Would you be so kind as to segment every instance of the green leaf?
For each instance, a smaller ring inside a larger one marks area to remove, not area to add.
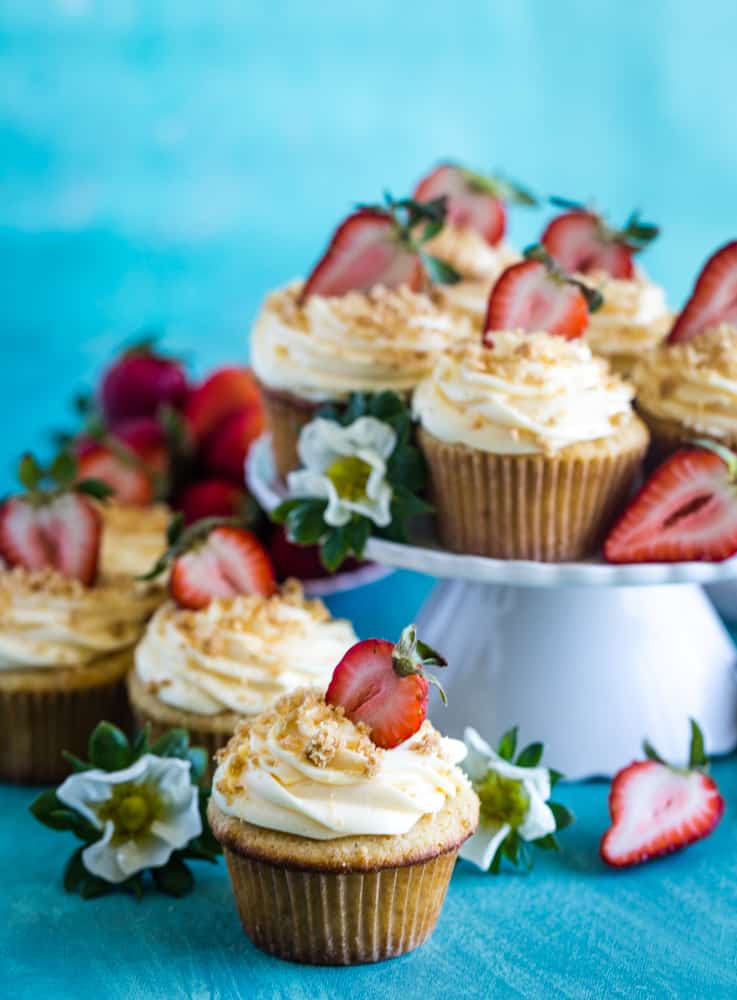
[[[519,754],[515,762],[517,766],[524,767],[536,767],[540,762],[544,752],[544,745],[540,742],[533,742],[525,747]]]
[[[290,540],[303,545],[309,545],[317,543],[325,533],[327,529],[324,517],[327,506],[327,500],[305,498],[293,506],[287,515],[285,521],[287,532]]]
[[[489,870],[490,874],[499,875],[501,868],[501,864],[503,856],[503,844],[498,848],[490,865]]]
[[[197,746],[188,748],[186,756],[190,763],[190,771],[192,782],[197,783],[201,780],[207,768],[208,758],[207,751],[202,747]]]
[[[43,471],[39,464],[31,453],[25,453],[20,460],[18,468],[18,479],[26,491],[31,492],[37,489],[43,477]]]
[[[315,418],[320,418],[332,421],[332,422],[341,423],[341,412],[334,404],[326,404],[319,407],[314,414]]]
[[[116,886],[90,873],[86,873],[80,883],[80,893],[83,899],[94,899],[111,893]]]
[[[87,478],[77,482],[74,487],[75,492],[87,495],[99,500],[104,500],[113,495],[114,491],[108,484],[100,480],[91,478]]]
[[[498,743],[497,750],[498,755],[503,759],[510,762],[513,760],[516,750],[518,735],[518,726],[515,726],[503,734]]]
[[[350,395],[346,406],[341,415],[340,422],[345,426],[351,425],[354,421],[367,414],[369,404],[366,394],[358,392]]]
[[[131,761],[133,762],[137,760],[148,751],[150,733],[151,731],[151,722],[146,722],[144,726],[136,735],[131,746]]]
[[[52,479],[62,488],[67,488],[75,480],[77,473],[77,464],[75,459],[71,453],[67,450],[62,450],[56,456],[52,462],[49,472]]]
[[[392,511],[392,516],[402,519],[406,519],[421,515],[433,511],[432,505],[403,486],[393,487]]]
[[[178,511],[172,518],[168,525],[166,537],[168,546],[173,547],[179,540],[185,529],[184,513]]]
[[[575,211],[582,210],[586,211],[589,209],[583,203],[559,196],[550,196],[549,201],[551,205],[567,210],[571,210]]]
[[[425,485],[427,477],[427,466],[423,455],[418,449],[412,446],[405,445],[395,448],[387,463],[387,475],[393,488],[400,486],[413,493],[422,489]]]
[[[361,559],[371,532],[372,522],[365,517],[354,514],[350,521],[345,525],[343,530],[345,540],[349,550],[359,559]]]
[[[85,849],[86,844],[76,849],[69,859],[65,867],[63,875],[63,886],[66,892],[72,892],[76,890],[85,876],[86,872],[82,859],[82,853]]]
[[[690,721],[691,733],[691,737],[689,759],[689,769],[703,769],[708,767],[709,761],[705,751],[703,734],[699,726],[695,720],[691,717]]]
[[[502,852],[515,867],[519,863],[521,847],[521,839],[516,831],[512,830],[502,843]]]
[[[556,831],[562,830],[568,827],[574,823],[576,818],[574,813],[570,811],[567,807],[560,803],[549,801],[548,805],[552,812],[556,822]]]
[[[89,763],[80,759],[68,751],[62,749],[62,756],[69,764],[74,773],[81,773],[92,769],[92,765]]]
[[[54,823],[48,822],[49,817],[55,812],[65,807],[58,797],[54,789],[48,789],[39,794],[29,806],[29,810],[37,820],[54,829],[64,829],[65,827],[55,825]]]
[[[538,847],[545,850],[560,851],[560,846],[555,836],[551,833],[531,841]]]
[[[349,544],[344,527],[331,527],[320,542],[320,559],[326,569],[330,572],[335,572],[348,555],[349,549]]]
[[[368,414],[378,419],[387,422],[393,418],[407,415],[407,407],[401,398],[394,392],[390,390],[385,390],[371,396],[368,405]]]
[[[181,897],[189,893],[193,889],[194,881],[191,871],[181,858],[174,854],[165,866],[150,869],[157,887],[160,891],[175,897]]]
[[[564,777],[563,773],[557,770],[550,768],[549,767],[548,772],[550,781],[551,789]]]
[[[119,887],[133,895],[137,901],[141,901],[143,897],[143,886],[142,873],[138,872],[121,883],[119,883]]]
[[[101,835],[101,831],[92,824],[78,812],[65,805],[58,797],[55,790],[51,789],[43,792],[30,804],[29,810],[38,821],[51,829],[58,831],[69,831],[89,843],[98,839]]]
[[[288,516],[294,508],[303,502],[303,498],[295,498],[285,500],[272,510],[269,515],[270,519],[275,523],[285,523]]]
[[[189,741],[189,735],[186,729],[180,728],[174,728],[165,733],[155,741],[151,747],[150,753],[162,757],[167,757],[183,759],[188,759]]]
[[[433,255],[422,252],[421,256],[425,269],[431,281],[437,284],[450,285],[455,284],[461,281],[462,277],[460,273],[448,263]]]
[[[643,742],[643,751],[648,759],[663,764],[668,764],[661,756],[649,741],[646,738]]]
[[[91,763],[96,767],[106,771],[116,771],[126,768],[131,762],[131,749],[127,737],[119,728],[108,722],[102,721],[90,735],[88,753]]]

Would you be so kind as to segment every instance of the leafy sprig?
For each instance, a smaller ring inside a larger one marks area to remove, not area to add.
[[[563,269],[541,244],[534,244],[525,248],[524,255],[525,259],[540,262],[545,266],[551,278],[557,282],[569,284],[579,289],[585,298],[589,313],[596,312],[604,304],[604,298],[600,291],[588,285]]]
[[[702,731],[695,719],[689,718],[691,735],[688,764],[686,770],[692,771],[696,770],[704,772],[708,771],[710,762],[705,750],[705,744]],[[673,768],[657,751],[647,738],[643,743],[643,752],[648,759]],[[672,769],[679,770],[677,767]]]
[[[19,480],[25,491],[25,496],[31,503],[39,505],[50,502],[65,492],[76,492],[87,495],[99,500],[107,499],[113,492],[106,483],[93,478],[78,479],[78,468],[76,460],[69,450],[61,450],[48,466],[43,466],[29,451],[20,458],[17,475]]]
[[[87,762],[66,751],[62,753],[74,772],[84,772],[94,768],[109,772],[119,771],[130,766],[146,753],[189,761],[191,781],[198,786],[198,803],[203,832],[182,848],[174,851],[166,865],[148,870],[158,891],[179,898],[192,890],[194,880],[186,860],[201,860],[215,863],[221,850],[210,830],[207,818],[209,790],[201,784],[207,765],[207,754],[203,747],[190,747],[188,732],[183,729],[172,729],[151,743],[149,724],[130,742],[124,732],[109,722],[102,721],[89,737]],[[82,854],[86,847],[100,839],[104,834],[76,810],[61,801],[53,788],[41,793],[29,807],[31,813],[41,823],[53,830],[71,832],[84,843],[73,852],[63,872],[63,888],[69,892],[78,892],[85,899],[96,898],[121,888],[141,900],[144,889],[144,871],[138,872],[121,883],[113,884],[89,872],[84,865]]]
[[[594,207],[561,196],[550,196],[550,203],[567,211],[584,211],[596,220],[599,230],[599,235],[603,242],[623,244],[635,253],[643,250],[660,235],[660,227],[654,223],[643,221],[640,210],[632,210],[623,227],[619,229],[610,225],[606,220]]]
[[[351,555],[361,559],[371,533],[391,541],[407,542],[407,523],[414,517],[431,511],[432,507],[419,494],[425,486],[427,474],[425,462],[421,453],[411,442],[411,419],[406,404],[393,392],[386,391],[376,394],[353,393],[344,408],[326,406],[319,409],[315,416],[334,421],[342,426],[348,426],[362,416],[371,416],[391,426],[396,435],[396,445],[387,462],[387,480],[392,489],[391,522],[387,527],[379,528],[367,517],[354,513],[348,523],[340,527],[329,526],[324,522],[327,500],[314,498],[294,498],[283,501],[270,515],[273,521],[285,525],[290,540],[302,545],[319,545],[321,562],[332,573]]]
[[[471,170],[458,164],[449,164],[457,168],[471,189],[490,196],[503,202],[530,207],[539,205],[539,199],[528,189],[499,173],[487,174],[482,174]]]

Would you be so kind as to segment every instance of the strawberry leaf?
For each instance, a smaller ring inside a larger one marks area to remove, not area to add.
[[[557,802],[549,801],[548,805],[552,812],[556,822],[556,831],[562,830],[575,823],[575,815],[565,806]]]
[[[447,262],[431,254],[422,253],[421,256],[425,269],[431,281],[436,284],[449,285],[456,284],[462,280],[461,274]]]
[[[304,545],[316,544],[325,535],[326,527],[324,517],[327,506],[327,501],[318,499],[305,498],[294,504],[287,513],[284,519],[289,539],[294,542]]]
[[[705,751],[703,733],[695,720],[691,717],[690,721],[691,733],[691,737],[689,757],[689,769],[696,770],[701,770],[708,767],[709,761]]]
[[[85,876],[86,872],[82,859],[82,853],[85,848],[85,844],[76,849],[70,857],[65,867],[63,875],[63,888],[68,892],[72,892],[77,890]]]
[[[179,898],[190,893],[195,882],[188,866],[174,853],[166,865],[151,869],[154,880],[158,889],[164,893]]]
[[[330,572],[335,572],[348,555],[350,546],[344,526],[342,527],[331,527],[320,542],[319,554],[323,566]]]
[[[37,489],[43,477],[43,471],[39,464],[31,453],[25,453],[21,458],[18,469],[18,478],[25,490],[31,493]]]
[[[74,483],[74,488],[75,492],[84,494],[98,500],[105,500],[112,496],[114,491],[108,484],[100,480],[91,478],[87,478]]]
[[[180,728],[174,728],[163,734],[152,744],[150,752],[157,756],[169,758],[187,759],[187,754],[189,747],[189,735],[186,729]]]
[[[513,760],[516,750],[518,735],[518,727],[515,726],[503,734],[498,743],[497,750],[498,755],[503,759],[509,762]]]
[[[110,772],[123,769],[131,763],[131,749],[126,735],[116,726],[108,722],[104,721],[97,725],[91,734],[89,740],[88,752],[90,761],[94,767]]]
[[[540,742],[535,742],[528,745],[521,751],[516,760],[516,765],[522,767],[533,767],[537,766],[542,758],[544,750],[544,745]]]
[[[50,478],[55,481],[58,486],[63,489],[67,489],[75,480],[77,473],[77,464],[75,459],[69,451],[63,450],[57,454],[52,463],[49,470]]]
[[[667,763],[646,738],[642,743],[643,751],[648,759],[663,764],[667,764]]]

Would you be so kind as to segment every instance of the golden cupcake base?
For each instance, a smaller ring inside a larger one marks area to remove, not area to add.
[[[648,432],[643,422],[633,416],[612,437],[574,444],[552,455],[536,454],[495,454],[440,440],[421,427],[418,432],[420,446],[428,463],[432,500],[436,508],[437,529],[442,545],[453,551],[503,559],[518,559],[551,562],[573,560],[590,554],[600,543],[614,516],[621,510],[648,446]]]
[[[71,770],[62,756],[62,750],[67,750],[79,757],[86,759],[89,735],[100,721],[107,720],[126,730],[129,721],[124,678],[132,663],[132,651],[126,650],[77,668],[0,671],[0,776],[3,780],[21,783],[58,783]]]
[[[259,382],[264,405],[268,428],[271,434],[272,446],[275,467],[279,477],[284,480],[288,473],[300,467],[298,452],[298,441],[301,430],[313,417],[320,404],[301,399],[289,393],[272,389]]]
[[[263,829],[225,815],[211,799],[208,812],[213,833],[223,846],[239,916],[246,935],[262,950],[287,960],[317,965],[350,965],[377,962],[404,954],[419,946],[433,931],[441,910],[460,845],[475,830],[478,820],[478,800],[470,789],[449,802],[437,815],[424,817],[407,834],[396,836],[359,836],[319,842]]]
[[[141,730],[148,723],[150,727],[150,738],[152,742],[169,730],[176,728],[186,729],[190,737],[190,745],[202,747],[206,750],[208,757],[208,765],[202,781],[210,781],[213,771],[212,763],[215,753],[227,744],[241,718],[236,712],[224,712],[211,716],[182,711],[165,704],[149,691],[133,669],[127,675],[126,684],[130,707],[136,727]]]

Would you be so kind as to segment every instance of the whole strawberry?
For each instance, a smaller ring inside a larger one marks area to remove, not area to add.
[[[19,479],[25,490],[24,494],[8,497],[0,507],[0,555],[10,567],[20,566],[30,570],[52,568],[87,585],[94,583],[97,572],[102,526],[99,512],[89,498],[104,499],[111,493],[106,485],[94,479],[79,480],[76,462],[70,453],[62,451],[47,469],[42,468],[31,454],[24,455],[19,466]]]
[[[705,773],[708,766],[702,733],[695,721],[691,719],[691,742],[688,768],[676,768],[666,763],[647,741],[642,747],[648,760],[634,762],[616,774],[611,784],[609,803],[612,825],[601,840],[600,851],[603,860],[613,867],[628,867],[679,850],[709,835],[719,823],[724,810],[724,801],[714,780]]]
[[[412,736],[419,729],[426,717],[429,682],[437,685],[444,701],[445,696],[438,682],[424,672],[426,666],[445,667],[447,662],[426,644],[417,638],[415,625],[410,625],[404,629],[397,645],[386,640],[370,639],[359,642],[349,649],[335,669],[326,693],[326,702],[343,708],[347,717],[356,723],[361,722],[369,726],[371,739],[379,748],[392,748]]]
[[[156,353],[147,341],[129,348],[103,374],[98,393],[99,408],[105,424],[109,426],[131,418],[156,416],[161,407],[167,405],[178,409],[184,404],[188,391],[187,378],[181,363],[176,360]]]

